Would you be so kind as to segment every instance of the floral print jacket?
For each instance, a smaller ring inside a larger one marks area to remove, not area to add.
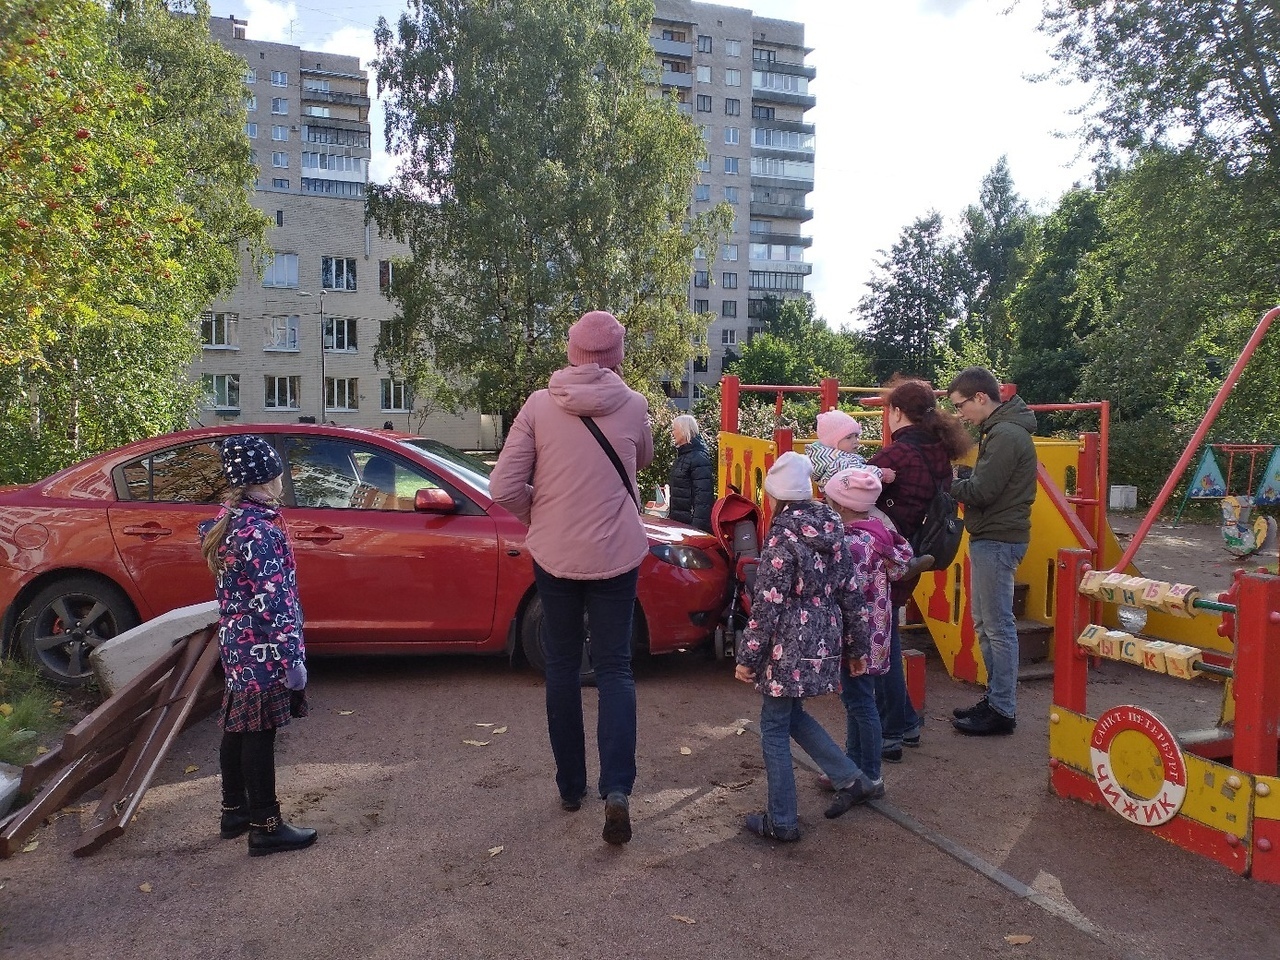
[[[294,556],[276,509],[247,499],[236,509],[224,505],[214,523],[229,511],[232,515],[218,555],[225,567],[217,579],[217,597],[220,608],[219,642],[227,689],[238,691],[260,692],[284,683],[286,667],[306,661],[303,637],[303,613],[298,600]]]
[[[864,605],[861,613],[869,639],[868,673],[879,676],[887,673],[889,668],[890,634],[894,612],[890,592],[890,582],[900,580],[914,556],[911,545],[898,533],[889,529],[876,518],[865,519],[845,524],[847,543],[858,581],[864,592]]]
[[[737,649],[737,662],[753,670],[757,689],[769,697],[811,697],[839,690],[841,665],[846,656],[860,657],[868,654],[866,618],[862,616],[865,591],[857,581],[840,517],[824,504],[810,500],[785,504],[773,519],[758,566],[750,620]]]

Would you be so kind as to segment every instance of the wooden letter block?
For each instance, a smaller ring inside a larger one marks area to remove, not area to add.
[[[1121,588],[1118,602],[1127,606],[1135,607],[1140,605],[1143,592],[1149,581],[1140,577],[1130,577]]]
[[[1123,586],[1130,579],[1127,575],[1120,573],[1113,573],[1107,575],[1102,582],[1100,589],[1100,596],[1105,602],[1120,603],[1120,596]]]
[[[1096,598],[1100,598],[1101,594],[1101,585],[1108,574],[1106,571],[1096,570],[1090,570],[1083,575],[1079,588],[1079,592],[1084,595],[1090,596]]]
[[[1163,581],[1149,580],[1143,589],[1139,601],[1143,606],[1154,609],[1163,609],[1166,598],[1173,584]]]
[[[1198,666],[1202,656],[1202,650],[1187,645],[1173,644],[1170,649],[1165,651],[1165,662],[1168,675],[1184,679],[1191,679],[1202,674]]]
[[[1146,642],[1137,636],[1127,635],[1120,642],[1120,659],[1125,662],[1140,666],[1143,662],[1143,649]]]
[[[1161,673],[1166,672],[1166,665],[1165,656],[1167,651],[1175,645],[1167,641],[1149,640],[1143,644],[1142,657],[1142,665],[1145,669]]]
[[[1195,616],[1196,612],[1193,603],[1199,596],[1199,590],[1196,586],[1184,584],[1173,584],[1160,607],[1162,611],[1178,617],[1189,618]]]
[[[1099,654],[1107,659],[1118,660],[1123,659],[1122,652],[1124,643],[1136,639],[1123,631],[1111,630],[1105,633],[1101,639],[1099,646]]]
[[[1100,656],[1099,647],[1102,640],[1106,633],[1107,628],[1096,624],[1089,624],[1077,640],[1077,644],[1088,651],[1093,655]]]

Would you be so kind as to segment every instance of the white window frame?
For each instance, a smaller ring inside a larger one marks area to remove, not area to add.
[[[245,72],[244,83],[249,84],[257,82],[257,73],[256,68],[248,67]]]
[[[741,57],[741,44],[740,40],[732,39],[727,39],[724,41],[725,47],[724,53],[726,57]]]
[[[300,348],[299,341],[300,317],[296,315],[278,315],[267,318],[264,323],[264,350],[275,352],[298,352]]]
[[[321,269],[321,288],[328,291],[357,291],[357,257],[322,256]]]
[[[737,329],[730,327],[722,329],[722,346],[734,346],[737,342]]]
[[[724,141],[726,145],[738,145],[740,142],[740,128],[736,127],[725,127],[724,132]]]
[[[288,125],[276,124],[272,126],[272,133],[271,137],[272,141],[285,142],[289,141],[289,129]]]
[[[725,69],[725,86],[740,87],[742,84],[741,75],[741,71],[737,69]]]
[[[357,322],[356,318],[342,317],[327,317],[325,321],[324,338],[324,348],[326,352],[354,353],[358,352]]]
[[[288,77],[288,73],[284,71],[271,71],[270,78],[270,82],[273,87],[286,88],[289,86]]]
[[[410,388],[407,380],[397,380],[393,378],[381,378],[380,387],[381,412],[411,412]]]
[[[288,98],[272,98],[271,109],[272,115],[284,116],[288,116],[288,107],[289,103]]]
[[[204,350],[238,350],[238,332],[239,312],[206,311],[201,314],[201,343]]]
[[[698,83],[712,83],[712,68],[708,65],[696,65],[696,79]]]
[[[245,123],[245,133],[247,138],[256,140],[258,131],[258,123],[250,121]]]
[[[739,246],[735,243],[724,243],[722,246],[721,259],[725,261],[737,261],[739,258]]]
[[[246,94],[245,100],[246,112],[255,112],[257,109],[257,97],[253,94]]]
[[[724,173],[727,175],[739,175],[739,158],[726,156],[724,159]]]
[[[298,288],[298,255],[294,253],[286,253],[274,252],[271,262],[264,268],[263,287]]]
[[[726,185],[724,187],[725,201],[731,203],[739,203],[739,190],[738,186]]]
[[[287,151],[272,151],[272,167],[276,169],[288,169],[289,165],[289,157]]]
[[[346,411],[357,411],[359,399],[358,386],[358,378],[325,378],[325,410],[341,412]],[[341,400],[343,405],[338,405]]]
[[[206,395],[207,406],[215,410],[224,410],[231,411],[240,409],[240,392],[239,374],[207,374],[202,377],[202,382]]]
[[[280,411],[295,411],[300,409],[300,376],[286,376],[266,375],[264,383],[264,409]],[[285,401],[280,403],[282,386]]]

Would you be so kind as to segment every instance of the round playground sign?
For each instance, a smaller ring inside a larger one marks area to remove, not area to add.
[[[1107,711],[1096,720],[1090,744],[1092,770],[1102,797],[1116,813],[1138,825],[1152,827],[1161,825],[1173,819],[1183,804],[1187,789],[1187,768],[1178,742],[1167,726],[1153,713],[1136,706],[1121,705]],[[1154,791],[1145,797],[1135,793],[1133,787],[1145,781],[1154,786]]]

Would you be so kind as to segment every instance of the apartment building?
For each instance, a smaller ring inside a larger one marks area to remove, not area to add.
[[[650,41],[660,62],[662,89],[676,91],[684,110],[700,128],[708,150],[691,205],[695,213],[727,201],[735,211],[734,228],[719,250],[698,250],[690,286],[690,305],[695,311],[715,314],[703,355],[684,375],[685,385],[669,384],[673,404],[686,409],[705,386],[717,383],[725,367],[740,356],[742,348],[760,328],[758,323],[766,294],[784,298],[803,296],[811,267],[805,257],[812,240],[800,232],[813,213],[805,204],[814,184],[814,126],[803,119],[816,102],[808,87],[817,72],[805,63],[804,24],[756,16],[748,9],[682,0],[657,0]]]
[[[273,255],[261,280],[245,256],[240,283],[229,297],[214,303],[201,319],[202,353],[191,372],[205,384],[208,401],[199,421],[283,422],[304,419],[375,428],[391,422],[396,428],[424,434],[465,449],[490,449],[496,445],[497,423],[480,413],[423,415],[406,384],[375,364],[374,355],[383,324],[394,319],[393,304],[385,297],[394,259],[409,256],[407,247],[382,237],[364,217],[371,147],[370,104],[368,78],[357,57],[304,50],[296,46],[245,39],[247,22],[230,17],[210,19],[212,37],[248,63],[245,79],[248,119],[246,130],[260,171],[252,201],[273,223],[267,239]]]

